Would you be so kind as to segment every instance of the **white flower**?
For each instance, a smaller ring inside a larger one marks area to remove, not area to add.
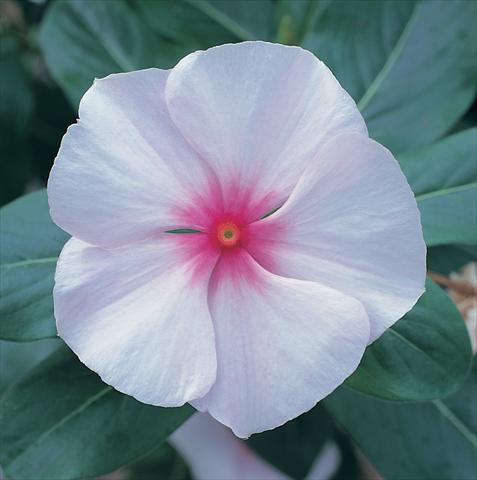
[[[115,75],[96,81],[80,102],[78,123],[67,130],[49,180],[48,193],[53,220],[73,236],[63,249],[57,268],[54,301],[59,334],[84,363],[115,388],[151,405],[175,406],[190,402],[201,411],[207,411],[242,437],[276,427],[306,411],[341,384],[356,368],[366,347],[411,308],[423,291],[425,274],[425,250],[417,207],[411,190],[391,153],[368,137],[365,124],[355,104],[323,63],[303,49],[260,42],[249,42],[192,53],[170,71],[152,69]],[[187,228],[199,233],[177,234],[167,232]]]

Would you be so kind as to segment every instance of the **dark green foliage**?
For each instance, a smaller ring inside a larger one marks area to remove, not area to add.
[[[79,100],[95,77],[147,67],[170,68],[187,53],[224,43],[258,39],[305,46],[325,62],[356,101],[367,122],[370,134],[394,152],[415,194],[420,209],[428,253],[428,269],[446,275],[477,259],[477,107],[474,101],[477,83],[477,2],[466,0],[105,0],[54,0],[45,3],[6,1],[1,2],[0,35],[0,199],[2,206],[34,188],[43,187],[65,129],[74,121]],[[55,263],[68,236],[51,222],[44,189],[15,200],[1,209],[0,282],[0,463],[8,479],[49,480],[95,477],[121,467],[129,480],[191,478],[185,463],[163,440],[193,412],[193,408],[165,409],[144,405],[104,384],[98,376],[83,366],[56,336],[52,297]],[[335,479],[355,480],[359,472],[348,434],[386,479],[473,480],[477,471],[477,366],[469,373],[470,347],[462,319],[445,292],[429,280],[427,290],[414,309],[367,349],[360,367],[347,382],[313,410],[278,429],[251,437],[247,444],[291,478],[304,478],[318,452],[329,441],[337,442],[344,460]]]

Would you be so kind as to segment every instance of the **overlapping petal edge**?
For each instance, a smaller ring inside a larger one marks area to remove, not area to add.
[[[119,390],[152,405],[175,406],[190,402],[199,410],[207,411],[242,437],[276,427],[310,409],[346,379],[357,368],[365,347],[409,310],[423,292],[425,275],[425,250],[415,198],[391,153],[368,137],[364,122],[354,103],[324,64],[303,49],[260,42],[245,42],[192,53],[170,71],[154,69],[114,75],[95,82],[80,102],[79,121],[66,133],[49,179],[48,194],[53,221],[73,236],[63,250],[58,263],[54,293],[55,315],[59,334],[86,365]],[[201,231],[185,235],[166,233],[182,227]]]

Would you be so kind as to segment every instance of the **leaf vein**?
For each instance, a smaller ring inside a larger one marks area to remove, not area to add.
[[[372,99],[378,92],[382,84],[402,53],[404,49],[407,40],[417,17],[416,13],[418,9],[419,1],[414,6],[413,10],[399,38],[382,68],[369,86],[361,98],[357,103],[357,105],[360,111],[364,110]]]
[[[25,449],[18,455],[10,465],[17,461],[20,457],[24,455],[52,433],[70,420],[77,415],[83,412],[88,407],[113,390],[109,385],[108,387],[104,388],[94,395],[87,400],[56,423],[42,434]]]
[[[435,400],[432,402],[439,411],[454,427],[465,439],[469,441],[474,448],[477,449],[477,436],[473,434],[457,416],[451,411],[449,407],[444,404],[441,400]]]

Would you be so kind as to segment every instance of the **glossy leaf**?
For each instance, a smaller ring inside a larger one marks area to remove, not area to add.
[[[291,45],[300,45],[307,36],[315,24],[319,15],[327,8],[329,3],[334,0],[278,0],[277,5],[276,19],[277,27],[276,42]]]
[[[134,0],[144,19],[157,34],[169,38],[191,50],[204,49],[216,45],[233,42],[251,40],[266,40],[271,38],[273,23],[273,11],[274,5],[271,0],[163,0],[159,2],[148,0]]]
[[[461,391],[444,400],[414,404],[402,404],[376,399],[354,391],[346,386],[340,388],[326,399],[324,403],[338,421],[348,432],[363,452],[385,478],[396,479],[441,480],[457,479],[462,480],[473,480],[477,471],[477,410],[476,406],[477,390],[477,363]]]
[[[477,128],[470,128],[447,137],[429,146],[423,147],[401,155],[398,158],[400,164],[414,193],[420,195],[432,193],[440,190],[464,185],[476,180],[477,172],[477,165],[475,155],[477,151]]]
[[[421,214],[423,229],[426,242],[428,246],[442,245],[454,243],[471,244],[477,244],[477,182],[473,182],[468,184],[457,187],[450,188],[427,194],[417,196],[419,207]]]
[[[477,146],[477,128],[472,128],[448,137],[430,146],[419,149],[400,156],[399,161],[416,196],[420,210],[424,233],[427,245],[432,246],[456,243],[473,245],[477,244],[477,164],[476,160]]]
[[[61,346],[63,342],[58,338],[54,339],[47,339],[26,343],[12,342],[0,340],[0,395],[3,395],[7,388],[18,380],[28,371],[44,359]]]
[[[430,143],[445,133],[459,118],[472,103],[477,85],[477,31],[474,20],[477,14],[477,3],[461,0],[449,2],[418,0],[406,0],[378,2],[371,0],[365,0],[358,2],[338,0],[329,3],[319,16],[304,41],[304,46],[312,51],[328,65],[356,101],[366,120],[371,136],[395,152],[399,152]]]
[[[52,2],[42,23],[40,34],[40,43],[48,65],[53,76],[62,87],[73,105],[77,105],[81,97],[94,80],[114,73],[152,67],[170,68],[186,53],[170,42],[157,36],[145,23],[130,3],[123,0],[117,0],[113,2],[97,1],[64,0],[60,2]]]
[[[187,465],[180,455],[167,443],[164,443],[161,447],[150,454],[125,468],[122,473],[125,473],[125,480],[193,480]]]
[[[0,400],[1,429],[0,438],[2,446],[0,453],[0,463],[11,480],[38,478],[71,479],[89,477],[109,472],[122,465],[129,463],[155,449],[184,421],[195,411],[189,406],[178,408],[161,408],[143,404],[103,383],[97,375],[89,370],[69,351],[63,349],[48,358],[6,392]]]
[[[85,2],[78,0],[66,0],[52,4],[43,22],[40,34],[40,42],[49,67],[54,77],[64,89],[73,105],[77,105],[82,95],[91,84],[93,80],[114,73],[152,67],[171,68],[184,56],[192,51],[224,43],[245,40],[270,38],[273,24],[273,3],[269,0],[176,0],[163,0],[159,2],[147,0],[136,0],[129,2],[125,0]]]
[[[357,371],[345,382],[353,388],[375,396],[393,400],[408,400],[421,401],[441,398],[456,391],[465,380],[472,359],[469,337],[464,323],[452,300],[436,285],[429,279],[426,284],[426,292],[411,311],[383,334],[378,340],[368,347]]]
[[[56,336],[56,329],[53,314],[52,292],[56,262],[60,251],[69,236],[52,223],[50,219],[45,189],[25,196],[0,209],[1,224],[0,241],[1,245],[0,254],[1,295],[0,304],[0,338],[7,340],[26,341]]]

